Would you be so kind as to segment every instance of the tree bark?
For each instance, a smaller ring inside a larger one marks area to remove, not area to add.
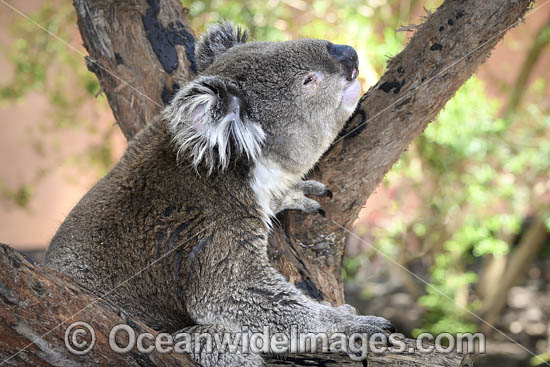
[[[492,48],[531,6],[532,0],[447,0],[419,27],[405,49],[390,61],[386,72],[379,82],[364,95],[356,112],[332,147],[323,157],[310,177],[327,184],[335,194],[334,199],[321,201],[328,215],[326,219],[294,213],[284,213],[280,218],[281,225],[274,232],[270,240],[270,256],[274,265],[292,282],[316,298],[339,304],[344,302],[341,268],[346,228],[351,226],[363,204],[387,172],[414,138],[419,135],[443,107],[447,101],[489,55]],[[86,61],[88,67],[98,78],[120,127],[128,139],[156,116],[178,88],[194,76],[194,35],[187,18],[187,12],[177,0],[74,0],[80,32],[89,55]],[[71,315],[94,298],[63,276],[34,268],[20,260],[3,247],[2,260],[5,265],[0,273],[0,331],[9,337],[0,339],[0,356],[9,356],[31,341],[33,345],[15,357],[34,365],[57,365],[76,361],[76,357],[67,355],[62,343],[62,331],[59,326],[46,336],[41,335]],[[188,365],[184,358],[167,355],[114,355],[104,348],[91,354],[90,361],[114,361],[136,366],[145,357],[150,365]],[[375,355],[369,365],[468,365],[459,356],[451,363],[439,364],[437,354],[423,361],[421,356],[409,356],[400,361],[398,355],[389,355],[390,362],[376,362]],[[120,319],[113,307],[100,301],[81,312],[90,312],[105,327]],[[33,288],[34,281],[45,286],[38,286],[47,296]],[[106,333],[100,341],[105,348]],[[35,314],[44,319],[36,322]]]
[[[183,8],[178,0],[134,0],[122,1],[100,0],[74,0],[74,5],[77,13],[78,25],[85,47],[90,55],[86,59],[87,68],[96,75],[106,95],[116,120],[127,139],[131,139],[138,131],[159,114],[160,110],[169,100],[171,95],[183,84],[191,79],[195,71],[194,56],[194,48],[195,38],[187,17],[188,10]]]

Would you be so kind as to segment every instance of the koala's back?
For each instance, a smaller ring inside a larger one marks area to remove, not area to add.
[[[240,181],[228,174],[220,178],[199,176],[186,162],[177,162],[171,139],[162,121],[158,121],[134,138],[120,162],[83,197],[56,233],[47,252],[45,264],[70,275],[81,284],[113,301],[132,315],[145,320],[152,326],[161,329],[190,323],[185,308],[185,300],[180,299],[186,276],[190,271],[188,259],[195,245],[215,231],[215,227],[224,229],[224,223],[236,223],[231,215],[239,215],[238,204],[249,200],[245,192],[247,188],[236,189]],[[227,195],[228,191],[242,194],[241,198]]]

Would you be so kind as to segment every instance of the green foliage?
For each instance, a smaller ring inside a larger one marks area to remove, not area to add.
[[[95,96],[100,87],[95,76],[86,69],[82,55],[78,53],[59,40],[63,40],[71,44],[79,44],[75,12],[71,3],[57,4],[46,2],[40,9],[30,15],[31,21],[17,15],[9,26],[13,40],[10,45],[1,45],[4,53],[12,67],[11,80],[0,87],[0,108],[15,103],[29,103],[23,100],[32,92],[37,92],[46,97],[48,102],[48,110],[39,124],[29,127],[26,131],[26,139],[37,155],[52,155],[59,159],[62,154],[58,138],[66,129],[74,130],[85,129],[92,134],[96,130],[95,122],[89,121],[80,112],[85,103],[93,100],[96,106]],[[49,168],[42,168],[35,174],[36,178],[12,188],[2,184],[0,194],[4,200],[26,208],[32,197],[32,189],[47,172]],[[99,151],[110,151],[110,140],[103,140],[95,148]],[[101,172],[113,164],[112,158],[102,155]],[[84,155],[93,163],[99,159],[85,151]],[[108,108],[102,97],[99,104],[99,108]],[[90,164],[81,159],[72,159],[80,162],[85,167]]]
[[[379,232],[378,246],[385,247],[390,243],[401,251],[408,251],[402,247],[410,227],[425,249],[431,249],[433,260],[430,271],[433,286],[426,287],[426,294],[418,300],[427,310],[421,331],[427,330],[436,333],[452,330],[456,332],[475,331],[475,323],[468,311],[475,311],[480,306],[471,287],[477,283],[477,276],[472,270],[477,258],[490,255],[506,255],[510,250],[510,241],[520,230],[522,219],[532,211],[538,211],[540,215],[547,215],[541,208],[537,208],[537,194],[532,188],[547,184],[550,170],[550,154],[545,134],[549,119],[536,105],[530,105],[512,121],[505,121],[498,118],[499,104],[487,97],[481,82],[475,77],[467,82],[448,103],[438,118],[413,145],[412,149],[403,156],[386,180],[386,185],[399,185],[405,182],[413,187],[422,204],[413,217],[404,224],[404,213],[396,213],[395,221],[401,223],[398,232],[393,226]]]
[[[32,198],[34,191],[33,185],[25,184],[21,185],[15,189],[10,188],[0,179],[0,192],[4,197],[12,202],[17,206],[23,208],[28,208],[29,203]]]
[[[529,363],[533,366],[544,366],[549,364],[550,362],[550,352],[548,352],[532,357]]]
[[[19,99],[32,90],[45,90],[53,106],[58,106],[58,110],[64,111],[79,102],[82,96],[78,93],[66,94],[67,82],[66,75],[73,75],[78,78],[78,82],[84,84],[89,94],[95,94],[99,88],[99,84],[93,75],[87,72],[82,61],[82,57],[35,24],[21,17],[12,26],[12,35],[16,38],[7,54],[14,69],[12,81],[6,85],[0,86],[0,101],[8,101]],[[70,39],[68,31],[73,28],[77,18],[70,3],[57,7],[47,3],[39,10],[30,16],[33,21],[42,26],[48,31],[62,39]],[[66,73],[68,67],[71,73]]]
[[[280,40],[286,38],[286,33],[280,28],[283,28],[283,19],[290,17],[288,8],[276,6],[278,2],[269,1],[259,2],[250,0],[238,2],[215,0],[208,0],[206,1],[183,1],[183,5],[189,8],[190,12],[190,17],[193,23],[193,27],[199,34],[203,32],[209,24],[217,22],[223,19],[228,19],[241,24],[246,25],[255,39],[264,40]]]

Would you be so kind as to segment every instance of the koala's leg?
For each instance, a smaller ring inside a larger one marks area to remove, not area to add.
[[[309,213],[318,213],[324,216],[325,212],[317,201],[307,197],[305,195],[323,196],[325,195],[332,198],[332,192],[322,183],[312,180],[308,180],[306,181],[301,181],[293,186],[282,196],[273,200],[271,204],[272,209],[275,214],[287,209],[300,210]]]
[[[229,329],[218,325],[197,325],[184,328],[178,331],[173,334],[174,342],[177,347],[180,342],[179,348],[186,353],[190,355],[193,360],[204,367],[259,367],[264,366],[263,360],[259,355],[243,350],[242,341],[239,339],[240,335],[233,332]]]

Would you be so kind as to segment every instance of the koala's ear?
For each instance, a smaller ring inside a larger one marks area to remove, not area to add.
[[[206,33],[201,38],[197,44],[195,54],[198,72],[205,70],[218,56],[222,54],[235,45],[245,43],[248,37],[247,31],[240,26],[235,26],[231,21],[224,21],[208,28]]]
[[[229,165],[230,159],[245,154],[249,160],[253,161],[257,159],[260,153],[265,134],[260,125],[247,116],[245,102],[241,97],[237,86],[221,78],[212,76],[201,76],[176,93],[170,104],[163,113],[163,117],[168,125],[178,149],[178,155],[184,152],[189,152],[193,160],[193,164],[196,168],[203,162],[206,166],[209,174],[216,168],[223,170]]]

